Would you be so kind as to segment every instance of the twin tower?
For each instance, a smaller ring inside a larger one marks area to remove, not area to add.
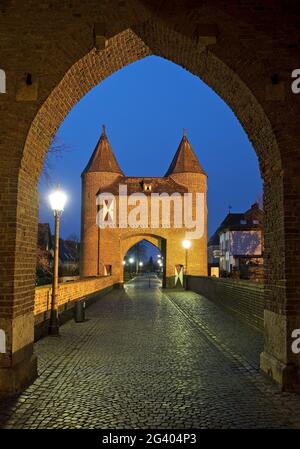
[[[207,208],[206,203],[207,177],[198,160],[186,136],[185,132],[169,168],[164,177],[128,177],[124,175],[116,159],[106,134],[104,126],[103,132],[89,161],[82,174],[81,246],[81,276],[86,277],[112,275],[115,284],[123,283],[123,260],[128,250],[141,240],[146,240],[158,247],[164,258],[164,276],[163,285],[169,288],[182,286],[184,273],[191,275],[207,275]],[[191,248],[185,249],[187,239]]]

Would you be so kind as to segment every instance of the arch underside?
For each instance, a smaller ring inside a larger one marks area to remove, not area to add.
[[[123,260],[125,256],[130,249],[131,248],[138,243],[144,241],[144,240],[150,243],[156,247],[161,251],[162,249],[162,241],[165,239],[162,237],[154,234],[150,234],[144,233],[146,234],[139,234],[127,236],[121,239],[121,259]]]
[[[165,268],[167,263],[166,246],[165,242],[167,242],[165,238],[155,234],[149,233],[138,233],[134,235],[125,235],[121,240],[120,249],[120,253],[121,259],[120,263],[122,263],[128,251],[137,244],[143,241],[145,241],[151,244],[157,248],[161,253],[164,258],[165,263],[164,264],[163,279],[162,284],[165,288],[166,284],[166,270]],[[120,281],[123,282],[124,280],[124,274],[122,271]]]

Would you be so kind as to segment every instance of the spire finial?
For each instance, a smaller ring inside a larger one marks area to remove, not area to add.
[[[183,136],[186,137],[186,128],[184,128],[183,132]]]
[[[102,133],[105,134],[106,134],[106,127],[103,123],[102,128]]]

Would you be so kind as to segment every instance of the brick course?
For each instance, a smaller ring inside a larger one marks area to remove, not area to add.
[[[66,306],[73,306],[74,301],[81,298],[90,296],[106,288],[114,285],[114,281],[112,276],[105,276],[101,277],[68,282],[59,284],[58,291],[58,307],[64,311]],[[52,285],[47,285],[45,286],[36,287],[35,294],[34,311],[35,319],[35,323],[40,323],[43,314],[47,314],[51,307],[51,303]]]
[[[113,288],[115,284],[113,276],[101,276],[103,277],[88,278],[70,282],[60,283],[58,287],[58,295],[57,299],[58,303],[58,309],[60,316],[60,321],[62,322],[72,316],[72,310],[76,301],[76,300],[84,298],[88,303],[93,300],[95,293],[99,299],[99,294],[104,294],[108,291]],[[38,338],[48,332],[47,331],[48,321],[50,317],[51,304],[52,286],[50,285],[37,287],[35,290],[34,314],[35,334],[35,338]]]

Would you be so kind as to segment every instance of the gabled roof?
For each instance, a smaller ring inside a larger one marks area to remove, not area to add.
[[[119,166],[112,149],[106,134],[105,126],[103,124],[103,129],[102,134],[90,159],[82,174],[89,172],[109,172],[123,174],[122,170]]]
[[[208,242],[208,247],[213,246],[219,246],[220,242],[220,237],[218,232],[218,228],[217,230],[210,238]]]
[[[223,221],[220,226],[220,230],[224,229],[225,228],[229,228],[236,227],[240,226],[241,222],[244,218],[244,214],[242,213],[228,213],[228,214]]]
[[[64,240],[60,238],[59,241],[59,259],[63,262],[75,262],[79,260],[79,245],[74,242],[66,240]]]
[[[175,173],[187,173],[185,172],[194,173],[200,173],[206,175],[186,136],[186,132],[184,129],[184,134],[177,150],[169,168],[164,176],[169,176]]]
[[[245,213],[229,213],[223,221],[216,232],[220,233],[225,230],[242,230],[261,229],[263,225],[264,212],[260,209],[258,204],[254,203]]]
[[[263,228],[264,211],[260,208],[258,203],[254,203],[245,213],[228,213],[227,215],[215,232],[210,238],[208,242],[208,247],[211,246],[219,245],[220,235],[223,232],[227,230],[232,230],[245,231],[261,229]],[[254,220],[258,221],[258,223],[254,223]]]
[[[247,210],[244,214],[245,220],[257,220],[262,223],[264,218],[264,213],[262,209],[261,210],[258,203],[253,203],[255,204],[252,204],[250,209]]]

